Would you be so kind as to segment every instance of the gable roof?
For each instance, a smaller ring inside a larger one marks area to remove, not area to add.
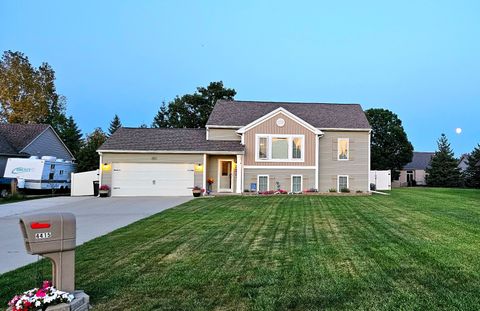
[[[413,152],[413,156],[411,162],[404,166],[404,170],[411,170],[413,169],[424,170],[429,166],[431,158],[436,153],[434,152]]]
[[[371,129],[364,112],[359,104],[344,104],[310,103],[276,102],[251,101],[218,100],[215,105],[206,125],[208,127],[222,126],[231,127],[242,127],[281,107],[313,126],[320,129],[332,129],[336,128],[349,129]]]
[[[27,146],[48,128],[51,126],[44,124],[0,124],[0,154],[19,154]]]
[[[234,152],[243,153],[244,148],[239,141],[206,140],[206,129],[174,128],[129,128],[123,127],[114,132],[98,150],[99,152],[112,151],[164,151],[205,152]]]

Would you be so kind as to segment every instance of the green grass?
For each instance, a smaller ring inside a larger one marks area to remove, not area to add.
[[[330,310],[348,309],[355,310],[480,310],[480,190],[420,189],[392,190],[390,197],[380,195],[357,197],[305,196],[238,197],[234,196],[198,199],[133,224],[80,246],[77,251],[77,287],[88,293],[96,310],[311,310],[323,309]],[[32,287],[39,272],[48,276],[49,266],[43,261],[0,276],[0,302],[5,303],[13,293]]]

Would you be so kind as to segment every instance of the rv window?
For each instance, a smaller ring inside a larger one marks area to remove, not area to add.
[[[54,173],[50,173],[49,176],[49,180],[53,180],[54,178]]]
[[[65,170],[60,170],[59,173],[61,175],[63,175],[64,171]]]
[[[55,164],[51,164],[51,170],[54,170],[55,168]]]

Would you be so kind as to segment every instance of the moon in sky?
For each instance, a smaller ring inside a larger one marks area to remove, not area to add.
[[[462,130],[461,128],[456,128],[455,130],[456,134],[461,134]]]

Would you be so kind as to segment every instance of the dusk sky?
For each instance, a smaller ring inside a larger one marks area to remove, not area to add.
[[[211,81],[223,80],[226,86],[237,89],[236,99],[278,101],[360,103],[364,109],[380,107],[392,110],[402,119],[409,138],[417,151],[434,151],[441,132],[446,133],[457,155],[471,151],[480,140],[480,1],[192,1],[15,1],[3,1],[0,10],[0,51],[11,50],[24,52],[35,66],[47,61],[56,71],[58,93],[67,96],[67,113],[73,115],[83,132],[88,133],[98,126],[106,130],[114,114],[118,114],[125,126],[138,126],[143,123],[150,124],[162,101],[169,101],[175,96],[193,92],[197,86],[206,86]],[[464,129],[460,136],[455,133],[456,127]]]

